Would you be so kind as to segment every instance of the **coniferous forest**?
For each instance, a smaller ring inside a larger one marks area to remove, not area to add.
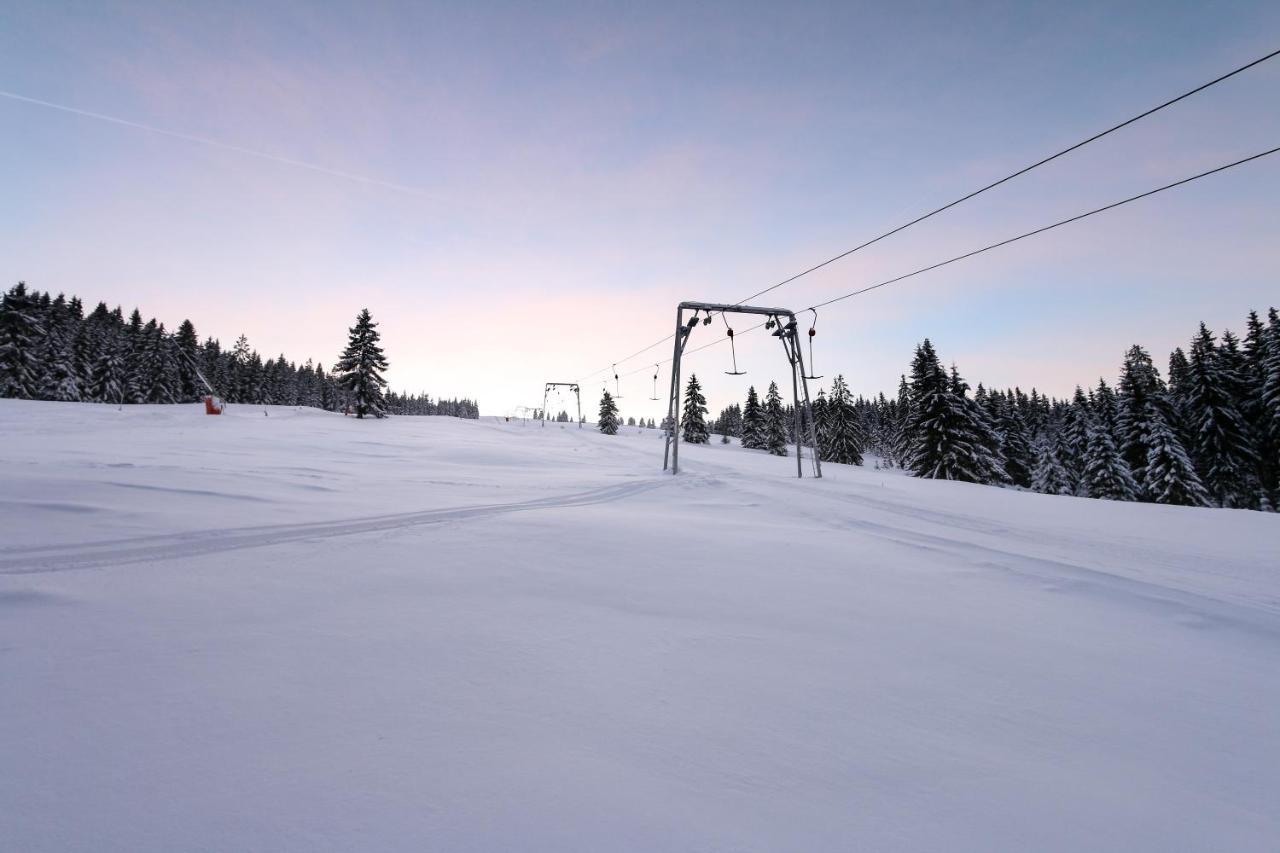
[[[330,411],[347,411],[369,392],[359,384],[344,383],[344,376],[308,359],[301,367],[283,355],[264,360],[242,334],[229,350],[213,337],[200,342],[193,324],[185,319],[172,334],[155,319],[144,321],[136,308],[127,319],[120,308],[110,309],[103,302],[86,315],[80,299],[30,290],[21,282],[6,293],[0,303],[0,397],[121,404],[194,402],[206,394],[201,374],[227,403],[313,407]],[[386,391],[369,411],[376,415],[446,415],[471,419],[479,416],[478,405],[472,399],[434,400],[427,394],[412,395]],[[361,364],[355,370],[367,370],[370,366]]]
[[[1040,492],[1119,500],[1274,511],[1280,498],[1280,318],[1273,307],[1264,322],[1255,311],[1248,315],[1243,339],[1227,330],[1217,337],[1202,324],[1186,346],[1173,350],[1163,375],[1146,349],[1135,344],[1124,355],[1115,387],[1101,379],[1089,388],[1077,387],[1071,399],[1054,399],[1032,390],[971,388],[954,364],[947,369],[928,339],[917,346],[908,375],[903,375],[895,397],[852,398],[843,377],[836,377],[829,394],[819,391],[812,407],[823,461],[861,464],[863,451],[876,455],[878,466],[901,467],[916,476],[1020,487]],[[744,406],[727,406],[712,424],[712,431],[741,438],[741,446],[786,453],[779,439],[781,429],[794,442],[792,407],[781,408],[773,387],[763,405],[752,386]]]

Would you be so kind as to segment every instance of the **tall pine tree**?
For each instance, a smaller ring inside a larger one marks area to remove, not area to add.
[[[1109,431],[1096,418],[1089,431],[1084,470],[1084,482],[1088,497],[1111,500],[1132,501],[1137,499],[1138,486],[1127,464],[1118,451]]]
[[[1188,420],[1194,437],[1194,456],[1201,479],[1217,504],[1226,507],[1251,507],[1257,504],[1259,486],[1256,477],[1258,459],[1250,438],[1250,432],[1231,392],[1233,385],[1240,386],[1223,366],[1221,357],[1205,324],[1201,323],[1190,350],[1189,391],[1187,401]]]
[[[1143,490],[1149,500],[1164,504],[1204,507],[1211,505],[1211,500],[1181,442],[1157,408],[1148,422],[1148,441],[1150,449],[1144,471]]]
[[[706,400],[702,393],[700,385],[695,374],[691,374],[685,392],[682,416],[683,439],[686,443],[699,444],[709,444],[709,434],[705,418],[707,413]]]
[[[1054,495],[1071,495],[1075,493],[1075,483],[1059,459],[1055,442],[1042,432],[1035,441],[1035,460],[1031,473],[1030,487],[1037,492]]]
[[[600,402],[598,424],[600,432],[612,436],[617,434],[619,428],[618,411],[615,400],[605,388]]]
[[[354,326],[349,331],[349,341],[344,353],[334,368],[338,386],[349,394],[354,412],[359,419],[369,415],[379,418],[386,416],[383,389],[387,385],[381,374],[389,366],[382,349],[379,345],[380,335],[367,307],[361,311]]]
[[[820,439],[823,460],[842,464],[863,465],[863,449],[866,442],[865,434],[854,407],[850,391],[841,374],[833,379],[831,396],[825,401]]]
[[[776,382],[771,382],[767,392],[763,409],[764,431],[764,447],[770,454],[778,456],[788,456],[787,444],[788,438],[787,419]]]
[[[741,447],[751,449],[762,449],[766,448],[765,435],[765,418],[754,386],[750,386],[748,392],[742,415]]]
[[[0,304],[0,397],[32,398],[38,396],[40,373],[36,359],[36,343],[43,331],[36,320],[36,305],[28,294],[25,283],[20,282],[5,294]]]

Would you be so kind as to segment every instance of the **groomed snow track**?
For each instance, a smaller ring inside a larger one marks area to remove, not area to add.
[[[311,541],[430,525],[469,521],[513,513],[609,503],[656,488],[666,482],[660,478],[615,485],[564,495],[518,502],[455,507],[323,522],[203,530],[128,539],[99,541],[66,546],[57,545],[0,549],[0,574],[18,575],[77,570],[144,562],[161,561],[276,545],[299,541]]]

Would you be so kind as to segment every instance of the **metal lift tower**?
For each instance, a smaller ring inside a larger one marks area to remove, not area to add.
[[[804,444],[803,427],[807,419],[809,436],[815,451],[811,462],[814,476],[821,478],[821,464],[816,451],[818,445],[805,368],[797,331],[797,321],[794,313],[786,309],[685,301],[678,305],[667,422],[671,428],[666,437],[664,451],[664,471],[669,467],[673,474],[678,473],[678,457],[681,408],[679,404],[681,393],[681,358],[691,334],[700,322],[709,323],[714,313],[759,315],[767,318],[766,325],[781,342],[791,369],[795,418],[794,429],[796,444],[797,477],[803,477],[802,449]],[[686,310],[695,312],[689,320],[684,319]],[[706,311],[705,319],[698,315]]]
[[[577,403],[578,427],[582,428],[583,421],[581,411],[581,406],[579,386],[577,383],[565,382],[547,382],[544,389],[544,404],[542,410],[541,426],[545,428],[547,409],[547,404],[549,395],[552,390],[558,387],[567,387],[574,393]]]

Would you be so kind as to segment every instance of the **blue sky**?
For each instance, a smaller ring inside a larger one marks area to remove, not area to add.
[[[735,300],[1280,45],[1280,7],[1273,3],[603,4],[6,3],[0,9],[0,90],[397,185],[364,182],[0,97],[0,247],[11,280],[126,306],[228,341],[243,331],[262,352],[333,363],[354,314],[365,305],[382,321],[395,387],[478,396],[489,414],[539,400],[544,379],[583,377],[667,333],[679,299]],[[917,341],[926,336],[971,380],[1060,393],[1114,374],[1126,346],[1142,341],[1160,361],[1202,321],[1239,330],[1246,311],[1278,302],[1280,156],[825,310],[816,352],[822,373],[843,372],[857,392],[893,391]],[[797,308],[1280,143],[1280,58],[769,296],[776,305]],[[782,374],[774,341],[742,339],[748,376],[731,379],[720,347],[694,357],[715,408]],[[622,373],[651,366],[624,387],[623,414],[657,415],[647,399],[653,362],[669,355],[665,346],[619,367]],[[600,377],[583,385],[594,404]]]

